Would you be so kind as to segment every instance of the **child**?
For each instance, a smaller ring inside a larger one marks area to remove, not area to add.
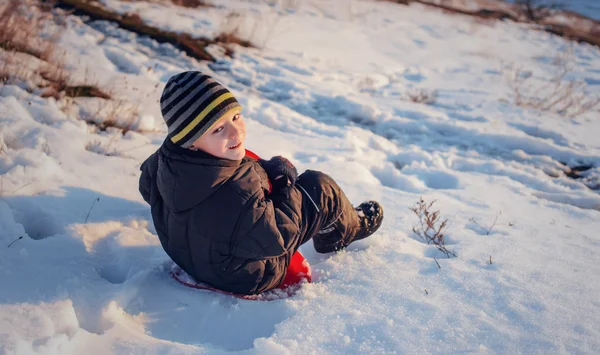
[[[283,280],[292,255],[306,242],[312,238],[317,252],[326,253],[341,250],[354,241],[366,238],[378,229],[383,219],[383,209],[376,201],[365,202],[355,209],[335,181],[327,175],[317,171],[307,171],[298,176],[296,168],[286,159],[280,156],[267,160],[253,159],[244,147],[246,131],[240,105],[229,90],[207,75],[193,71],[178,74],[170,78],[160,99],[162,113],[168,127],[168,135],[161,147],[142,164],[139,189],[144,198],[151,206],[152,217],[162,246],[175,263],[196,280],[221,290],[239,294],[257,294],[277,287]]]

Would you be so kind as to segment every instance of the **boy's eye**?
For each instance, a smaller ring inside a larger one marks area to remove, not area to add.
[[[215,134],[220,132],[225,128],[222,126],[218,128],[214,131],[213,130],[213,134]]]
[[[235,116],[234,114],[233,121],[239,120],[238,119],[240,118],[240,114],[236,114]]]

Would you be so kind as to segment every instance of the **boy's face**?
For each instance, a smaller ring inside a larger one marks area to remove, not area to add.
[[[241,160],[245,155],[245,150],[244,143],[246,132],[245,123],[240,113],[236,111],[231,111],[226,114],[208,131],[192,144],[191,149],[199,149],[219,158],[234,160]]]

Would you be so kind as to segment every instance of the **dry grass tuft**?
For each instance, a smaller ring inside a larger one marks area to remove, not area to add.
[[[236,43],[247,46],[252,46],[248,41],[236,40],[230,36],[220,38],[229,42],[223,43],[218,40],[201,37],[194,37],[188,34],[166,31],[148,24],[137,14],[128,14],[122,15],[102,6],[100,3],[92,2],[89,0],[56,0],[57,4],[63,7],[73,9],[80,14],[88,16],[94,20],[102,20],[114,22],[120,27],[124,29],[138,34],[147,36],[161,43],[170,43],[183,51],[188,55],[196,59],[214,61],[215,59],[206,49],[209,45],[216,44],[226,45],[228,43]],[[191,5],[191,2],[185,2]]]
[[[116,129],[120,131],[124,134],[133,129],[140,117],[139,106],[128,101],[111,99],[112,100],[95,99],[94,105],[91,110],[83,113],[79,117],[89,124],[93,125],[96,131],[106,131],[112,129]]]
[[[58,24],[48,7],[43,5],[38,1],[23,1],[11,0],[0,6],[0,47],[6,51],[16,51],[29,54],[42,60],[48,60],[52,54],[55,48],[57,40],[62,34],[63,28],[58,26],[48,26],[52,22],[56,25]],[[48,33],[48,28],[54,28]],[[42,37],[40,33],[46,33]]]
[[[146,2],[157,3],[162,4],[171,3],[174,5],[189,8],[214,7],[210,4],[205,1],[201,0],[146,0]],[[130,2],[135,2],[139,0],[121,0],[123,1]]]
[[[597,109],[600,105],[600,95],[591,94],[587,84],[584,80],[576,80],[570,79],[573,69],[574,55],[572,48],[567,51],[556,56],[553,61],[553,72],[549,78],[536,78],[531,71],[523,70],[521,66],[509,67],[507,72],[514,102],[518,106],[545,112],[552,112],[563,116],[572,118]]]
[[[210,5],[204,1],[200,0],[171,0],[174,5],[180,6],[188,8],[211,7],[210,6],[212,5]]]
[[[432,211],[432,207],[435,202],[435,200],[427,204],[421,197],[420,199],[410,210],[418,216],[420,225],[413,227],[413,232],[428,244],[432,243],[448,257],[452,256],[456,257],[457,255],[453,252],[448,250],[445,245],[444,234],[448,224],[448,219],[440,220],[440,211]]]
[[[52,6],[38,0],[17,1],[12,0],[0,6],[0,85],[2,90],[5,84],[13,84],[18,85],[29,92],[34,93],[42,97],[52,97],[58,100],[65,96],[75,97],[86,96],[109,98],[108,94],[91,84],[74,86],[70,85],[70,71],[66,68],[65,59],[68,54],[64,51],[60,52],[58,41],[64,32],[65,14],[59,11],[51,12]]]
[[[435,103],[438,95],[437,90],[432,90],[420,88],[416,88],[407,91],[404,96],[406,100],[416,103],[420,103],[424,104],[431,105]]]

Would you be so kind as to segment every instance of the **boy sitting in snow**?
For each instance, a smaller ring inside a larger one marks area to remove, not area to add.
[[[355,209],[335,181],[324,173],[310,170],[298,175],[296,168],[285,158],[278,156],[268,160],[259,160],[243,147],[246,131],[240,105],[229,90],[209,76],[195,71],[181,73],[170,78],[162,94],[160,101],[162,114],[168,127],[168,135],[161,147],[142,164],[139,189],[144,198],[151,206],[152,217],[162,246],[175,263],[196,280],[221,290],[239,294],[256,294],[275,288],[282,283],[292,256],[300,246],[312,238],[317,252],[326,253],[341,250],[354,241],[366,238],[378,229],[383,219],[383,208],[375,201],[365,202]]]

